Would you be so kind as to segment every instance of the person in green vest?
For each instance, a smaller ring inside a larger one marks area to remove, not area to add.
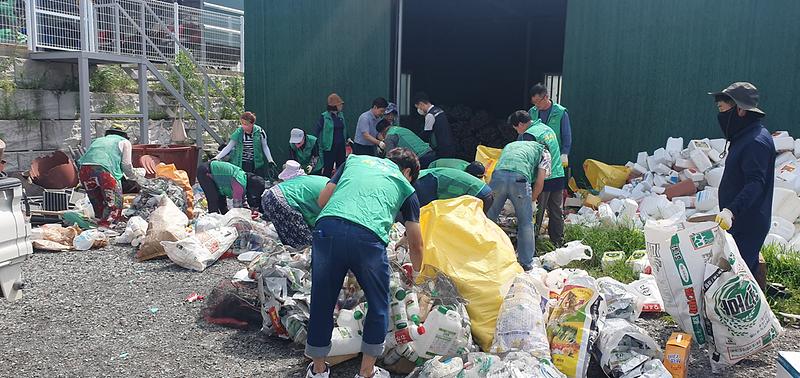
[[[362,357],[359,375],[365,377],[389,377],[389,373],[375,366],[376,357],[382,356],[389,316],[390,276],[391,271],[386,251],[390,230],[399,214],[404,219],[414,277],[422,266],[423,245],[419,222],[419,202],[412,185],[419,173],[419,163],[415,154],[407,148],[396,148],[388,152],[385,159],[361,155],[350,155],[346,162],[321,192],[318,203],[323,209],[317,219],[312,241],[312,279],[310,313],[305,354],[314,360],[307,368],[306,377],[329,377],[330,371],[324,360],[331,350],[331,336],[334,325],[333,314],[344,278],[349,270],[353,272],[370,306],[364,321],[361,347]]]
[[[245,171],[236,165],[222,161],[213,160],[198,167],[197,180],[204,192],[207,200],[209,213],[217,213],[224,214],[228,212],[227,198],[233,198],[233,207],[238,208],[244,207],[246,192],[248,181]]]
[[[529,114],[532,119],[539,119],[553,130],[557,139],[560,151],[560,159],[563,167],[567,167],[569,162],[568,155],[570,154],[572,142],[572,135],[570,119],[566,108],[554,102],[550,99],[547,87],[539,83],[532,87],[529,93],[532,106],[529,111]]]
[[[318,175],[322,173],[322,169],[324,164],[320,159],[317,136],[308,135],[301,129],[295,128],[291,130],[289,144],[290,144],[289,159],[296,161],[305,169],[306,173]]]
[[[523,141],[514,141],[504,147],[493,172],[490,185],[494,193],[494,201],[486,216],[496,223],[506,200],[511,200],[517,219],[517,251],[518,261],[525,271],[533,268],[532,264],[535,251],[533,202],[541,192],[545,179],[550,175],[551,163],[549,152],[542,144]]]
[[[482,180],[462,170],[451,168],[429,168],[420,171],[419,178],[414,185],[421,207],[435,200],[448,199],[468,195],[479,198],[483,201],[484,212],[488,212],[493,202],[493,196],[491,188]]]
[[[537,119],[532,120],[528,112],[518,111],[510,116],[508,122],[518,132],[518,140],[538,142],[546,147],[552,158],[550,177],[545,180],[542,192],[536,200],[542,207],[537,211],[535,224],[541,225],[546,210],[548,217],[548,233],[550,240],[557,248],[563,244],[564,223],[563,208],[563,191],[566,185],[565,180],[564,168],[560,159],[561,154],[556,136],[552,129]]]
[[[255,114],[251,112],[244,112],[240,118],[241,127],[237,128],[232,134],[229,142],[217,155],[213,160],[221,160],[230,154],[229,162],[241,168],[245,172],[255,174],[262,177],[266,177],[267,173],[267,164],[274,167],[275,163],[268,146],[266,134],[262,128],[255,124],[256,120]]]
[[[479,179],[483,179],[485,172],[485,167],[480,161],[467,162],[467,161],[455,158],[442,158],[436,160],[429,164],[428,168],[452,168],[464,171]]]
[[[138,181],[142,178],[134,172],[132,165],[132,147],[127,134],[119,125],[113,125],[111,129],[107,130],[103,137],[97,138],[92,142],[89,148],[77,161],[79,168],[79,179],[93,208],[95,216],[98,220],[97,224],[101,227],[109,227],[122,218],[123,202],[122,180],[124,176]]]
[[[345,117],[342,113],[344,102],[338,94],[332,92],[327,99],[327,110],[320,117],[315,127],[318,144],[324,162],[323,166],[322,175],[327,177],[331,177],[335,169],[344,163],[346,155],[346,143],[347,145]]]
[[[278,175],[286,179],[282,182],[263,192],[262,199],[263,219],[272,222],[280,239],[283,244],[298,248],[311,245],[312,239],[312,230],[321,209],[317,201],[322,190],[330,180],[326,177],[314,175],[305,175],[299,164],[291,165],[287,161],[287,167]]]
[[[376,126],[378,133],[378,138],[385,144],[386,152],[398,147],[408,148],[417,155],[422,169],[427,168],[430,163],[436,159],[436,154],[429,144],[425,142],[412,131],[408,129],[398,126],[394,126],[387,123],[380,123]]]

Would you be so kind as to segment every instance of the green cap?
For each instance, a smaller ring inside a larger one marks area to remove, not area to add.
[[[406,323],[402,322],[396,324],[396,328],[399,330],[407,328],[408,325]]]
[[[364,316],[364,314],[359,310],[355,310],[353,314],[354,319],[359,320],[363,318]]]
[[[415,314],[410,316],[410,319],[415,325],[419,325],[420,323],[420,317],[417,315]]]
[[[439,305],[437,309],[440,313],[445,314],[450,310],[445,306],[443,305]]]
[[[406,296],[406,291],[402,289],[398,289],[395,293],[395,298],[398,300],[404,300]]]

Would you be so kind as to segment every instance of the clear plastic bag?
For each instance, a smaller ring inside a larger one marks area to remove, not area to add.
[[[540,257],[541,265],[548,270],[552,270],[566,265],[573,261],[592,259],[593,251],[591,247],[583,244],[581,240],[576,241],[568,242],[564,247],[559,248]]]

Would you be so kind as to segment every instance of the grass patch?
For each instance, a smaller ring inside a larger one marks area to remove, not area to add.
[[[773,298],[767,297],[769,303],[774,312],[782,312],[800,315],[800,253],[780,247],[776,245],[770,245],[762,248],[762,253],[767,265],[767,282],[779,283],[785,286],[791,296],[787,299]]]
[[[603,225],[595,227],[591,227],[572,225],[566,225],[564,238],[565,242],[580,240],[586,245],[592,247],[593,251],[593,256],[591,260],[581,262],[581,265],[589,268],[600,267],[600,263],[603,253],[610,251],[624,251],[626,254],[626,259],[634,250],[640,250],[645,248],[644,234],[642,230],[618,225],[608,226]]]

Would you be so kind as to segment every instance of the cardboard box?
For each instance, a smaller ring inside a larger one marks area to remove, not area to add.
[[[781,351],[778,353],[776,378],[796,378],[800,377],[800,352]]]
[[[692,340],[691,335],[680,332],[673,332],[667,342],[664,351],[664,356],[663,363],[665,367],[671,374],[673,378],[686,378],[687,374],[691,345]]]

